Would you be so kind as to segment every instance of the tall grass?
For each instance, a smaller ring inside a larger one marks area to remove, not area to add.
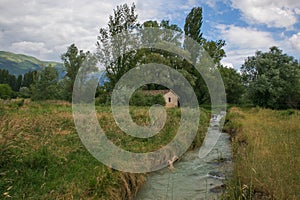
[[[227,129],[235,133],[233,139],[233,149],[235,165],[233,177],[228,184],[227,192],[224,196],[224,199],[300,199],[300,112],[295,110],[277,111],[266,109],[255,108],[249,109],[244,109],[232,108],[229,113]]]
[[[144,183],[145,174],[136,174],[120,172],[107,167],[91,156],[82,144],[77,134],[73,121],[71,106],[69,103],[56,101],[46,102],[30,102],[26,101],[21,104],[18,102],[0,101],[0,199],[117,199],[129,199],[133,197],[139,188]],[[167,123],[162,132],[153,138],[149,139],[138,139],[130,137],[125,134],[119,129],[115,123],[108,107],[97,107],[98,118],[101,125],[107,133],[107,137],[113,142],[123,148],[131,151],[142,152],[153,151],[168,143],[176,135],[177,124],[180,118],[180,113],[178,109],[169,109]],[[203,110],[201,117],[199,129],[194,145],[201,145],[209,120],[209,114]],[[147,114],[147,108],[140,108],[132,107],[132,116],[135,121],[140,124],[147,124],[149,117]]]

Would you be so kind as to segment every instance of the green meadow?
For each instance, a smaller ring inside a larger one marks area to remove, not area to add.
[[[139,188],[143,183],[147,174],[136,174],[120,172],[104,165],[93,157],[91,155],[82,144],[74,126],[71,104],[63,101],[54,101],[34,102],[18,100],[4,101],[0,102],[0,155],[0,199],[129,199],[135,195]],[[167,110],[168,115],[165,126],[160,133],[153,137],[146,139],[134,138],[127,135],[120,130],[114,121],[112,114],[109,107],[99,107],[97,108],[97,115],[100,124],[106,133],[107,137],[115,144],[127,150],[138,152],[146,152],[156,150],[170,142],[175,135],[180,119],[180,110],[177,108]],[[207,111],[202,109],[198,132],[193,143],[190,148],[194,148],[200,146],[205,135],[209,121],[210,115]],[[138,124],[142,125],[149,123],[148,107],[131,107],[130,110],[133,120]]]

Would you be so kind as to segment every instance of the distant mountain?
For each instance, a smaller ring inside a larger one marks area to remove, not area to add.
[[[0,51],[0,69],[4,69],[9,71],[10,74],[17,76],[21,74],[24,74],[30,71],[35,71],[33,70],[39,71],[45,67],[46,67],[50,65],[53,67],[57,68],[59,73],[59,79],[62,79],[66,72],[63,70],[64,68],[62,63],[46,61],[41,61],[34,57],[21,54],[16,54],[9,52],[4,51]],[[105,70],[102,70],[93,75],[100,78],[99,79],[99,85],[103,86],[105,82],[109,82],[109,80],[107,76]]]
[[[36,71],[38,71],[45,67],[49,66],[50,65],[58,69],[60,76],[61,77],[62,77],[63,71],[63,63],[44,61],[38,60],[38,59],[34,57],[21,54],[16,54],[9,52],[4,51],[0,51],[0,69],[4,69],[8,70],[10,74],[17,75],[24,74],[30,71],[38,70]]]

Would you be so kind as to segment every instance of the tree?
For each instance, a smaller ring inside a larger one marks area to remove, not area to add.
[[[17,79],[16,84],[17,91],[19,91],[22,85],[23,77],[22,75],[19,75]]]
[[[202,27],[202,8],[200,7],[194,7],[187,16],[185,22],[184,29],[185,35],[191,38],[198,43],[201,44],[202,40],[201,25]]]
[[[209,55],[215,64],[220,65],[220,61],[225,57],[226,57],[226,54],[223,48],[225,45],[226,44],[224,40],[210,41],[205,40],[207,39],[203,39],[203,47],[205,50]]]
[[[13,97],[13,91],[11,87],[7,84],[0,84],[0,98],[3,99],[9,99]]]
[[[136,51],[126,52],[130,46],[134,45],[135,41],[133,41],[129,38],[127,34],[131,32],[140,27],[139,23],[137,21],[136,8],[134,4],[130,7],[126,4],[119,6],[114,11],[114,15],[109,17],[108,27],[104,28],[101,28],[97,43],[97,52],[99,59],[100,63],[105,66],[107,75],[110,81],[109,85],[112,89],[122,75],[135,66],[133,57],[136,55]]]
[[[26,73],[25,72],[22,83],[22,87],[26,87],[28,88],[37,81],[38,77],[38,72],[36,71],[30,71]]]
[[[63,83],[60,84],[63,85],[64,91],[64,99],[71,101],[72,99],[72,95],[74,83],[79,70],[86,58],[89,53],[90,52],[83,52],[83,50],[78,50],[78,49],[75,44],[72,44],[72,45],[68,47],[67,52],[62,55],[61,58],[63,61],[66,72],[63,82]]]
[[[13,91],[17,92],[19,89],[17,79],[14,75],[9,74],[9,71],[8,70],[4,70],[0,69],[0,84],[8,84],[11,88]]]
[[[53,67],[49,66],[40,71],[38,81],[37,79],[36,83],[31,85],[31,99],[34,100],[41,100],[56,99],[57,97],[57,89],[58,73],[57,69]]]
[[[249,57],[245,60],[245,62],[242,66],[241,70],[243,78],[244,83],[247,87],[249,96],[252,101],[255,105],[276,109],[295,108],[299,108],[300,90],[300,66],[296,59],[283,53],[278,47],[271,47],[269,52],[264,53],[260,51],[256,52],[255,56]]]
[[[241,102],[241,98],[244,92],[244,86],[242,82],[242,78],[240,74],[234,69],[232,68],[228,68],[221,65],[218,68],[219,71],[222,77],[224,84],[226,93],[227,103],[234,104],[242,103]]]
[[[194,66],[197,65],[202,68],[202,72],[206,73],[206,78],[214,78],[214,76],[208,76],[212,72],[210,64],[213,63],[217,66],[220,65],[221,58],[225,57],[225,52],[222,48],[226,45],[224,40],[211,41],[207,41],[203,36],[201,32],[202,22],[202,7],[194,7],[187,16],[185,21],[184,30],[185,35],[187,36],[184,43],[184,48],[191,53],[191,63],[184,61],[184,69],[194,77],[194,90],[197,96],[199,104],[210,104],[210,95],[207,87],[205,82],[203,78],[195,68]],[[214,82],[214,80],[210,80],[210,82]],[[201,59],[198,57],[201,56]],[[196,46],[195,41],[197,44]],[[193,39],[193,41],[190,40]]]

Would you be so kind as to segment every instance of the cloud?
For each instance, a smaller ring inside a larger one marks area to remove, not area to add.
[[[221,35],[221,38],[225,39],[226,43],[225,49],[227,57],[222,60],[223,63],[230,63],[233,67],[237,69],[243,64],[245,59],[249,56],[253,56],[257,50],[263,51],[267,51],[271,46],[279,46],[282,44],[274,40],[271,33],[264,31],[260,31],[254,28],[246,27],[242,27],[231,25],[225,25],[221,24],[216,26],[218,30]]]
[[[42,59],[46,58],[49,60],[60,60],[60,55],[65,52],[68,46],[74,43],[81,49],[86,50],[94,50],[99,28],[107,25],[109,15],[113,15],[113,10],[118,5],[126,3],[130,5],[135,2],[137,9],[137,13],[141,22],[151,19],[158,20],[166,19],[173,20],[184,20],[182,13],[188,12],[196,2],[195,0],[180,0],[176,3],[172,0],[161,1],[161,0],[146,1],[142,0],[117,0],[113,1],[95,0],[78,1],[70,0],[61,1],[57,0],[48,1],[46,0],[29,0],[25,1],[13,0],[1,0],[0,9],[0,46],[2,50],[9,50],[15,52],[33,55]],[[35,51],[31,48],[24,48],[24,46],[35,47]]]
[[[227,62],[223,60],[221,62],[222,65],[228,68],[234,68],[233,64],[229,62]]]
[[[294,50],[295,50],[299,53],[297,54],[300,54],[300,32],[297,32],[299,33],[293,35],[290,39],[289,37],[289,42],[290,42]]]
[[[42,42],[33,42],[21,41],[23,42],[18,42],[11,44],[10,49],[17,53],[28,52],[32,54],[36,54],[40,55],[41,58],[44,54],[45,54],[54,52],[52,51],[54,50],[48,49],[46,48],[44,43]]]
[[[232,7],[240,10],[245,20],[246,21],[251,24],[257,24],[255,23],[264,24],[268,26],[268,27],[285,28],[291,29],[297,22],[297,14],[299,14],[300,1],[288,0],[284,1],[280,0],[266,0],[262,1],[252,0],[232,0]]]
[[[250,49],[259,49],[276,45],[279,44],[272,38],[272,34],[268,32],[262,31],[260,31],[254,28],[246,27],[240,27],[233,25],[218,25],[217,27],[220,31],[222,36],[228,44],[229,44],[233,47],[240,47]]]

